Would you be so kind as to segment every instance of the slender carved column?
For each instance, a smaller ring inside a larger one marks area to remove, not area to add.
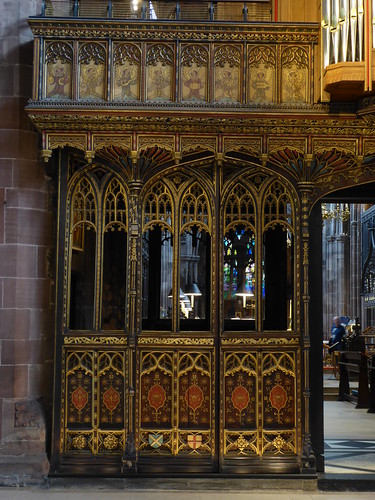
[[[128,357],[129,361],[128,366],[128,433],[125,451],[123,458],[123,471],[134,469],[136,462],[135,421],[135,409],[134,402],[136,378],[135,368],[136,366],[136,342],[140,329],[141,314],[140,313],[141,291],[141,274],[139,266],[141,261],[141,212],[139,196],[143,183],[139,181],[133,181],[128,184],[130,189],[129,206],[129,259],[128,276],[129,286],[128,309],[129,346]]]
[[[303,438],[302,461],[303,469],[315,469],[316,465],[315,456],[311,444],[310,421],[310,376],[309,378],[310,346],[309,317],[309,302],[310,302],[308,277],[309,271],[309,213],[311,208],[310,195],[314,186],[312,182],[300,182],[299,186],[301,194],[302,224],[301,223],[302,237],[302,244],[303,254],[302,258],[303,274],[303,322],[302,329],[304,378],[303,383],[304,413],[304,431]]]
[[[129,335],[129,344],[134,345],[140,329],[140,313],[139,315],[141,297],[140,294],[141,287],[140,280],[139,264],[141,260],[141,210],[139,198],[139,194],[144,184],[139,181],[133,181],[129,183],[130,192],[129,211],[129,235],[130,239],[129,274],[129,308],[128,313]]]

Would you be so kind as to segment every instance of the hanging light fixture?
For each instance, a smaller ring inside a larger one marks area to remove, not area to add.
[[[180,289],[179,295],[180,305],[181,309],[184,315],[188,318],[189,314],[189,312],[193,310],[193,305],[190,301],[187,295],[183,292],[181,288]],[[173,298],[173,292],[172,288],[171,288],[168,294],[168,298],[171,299]]]
[[[186,285],[185,290],[185,295],[187,296],[191,296],[191,305],[193,309],[194,307],[194,297],[202,296],[202,294],[196,282]]]
[[[187,297],[185,293],[183,292],[181,288],[180,289],[179,296],[180,300],[184,300],[188,298]],[[168,298],[172,299],[173,297],[173,289],[171,288],[168,294]]]
[[[238,289],[236,293],[236,295],[243,298],[243,308],[246,308],[246,301],[248,297],[253,297],[254,295],[254,293],[250,290],[247,288],[245,283],[243,283]]]

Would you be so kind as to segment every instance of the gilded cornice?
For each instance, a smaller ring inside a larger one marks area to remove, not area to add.
[[[316,23],[309,23],[292,25],[280,23],[259,23],[255,24],[245,23],[217,23],[213,22],[199,23],[176,22],[122,21],[105,20],[85,21],[78,19],[29,18],[29,24],[35,37],[72,38],[90,38],[103,39],[107,38],[123,40],[156,41],[154,40],[173,41],[177,39],[184,41],[215,41],[222,42],[226,41],[247,42],[303,43],[314,44],[318,43],[320,25]]]
[[[197,112],[192,115],[191,111],[162,112],[142,111],[134,109],[123,111],[118,109],[114,110],[75,110],[47,109],[32,107],[28,107],[27,111],[36,128],[40,131],[53,131],[130,132],[209,133],[287,135],[295,135],[356,136],[360,134],[364,136],[375,136],[375,129],[353,115],[344,117],[330,117],[306,112],[302,115],[293,114],[288,117],[285,113],[281,116],[275,113],[263,113],[255,114],[250,111],[243,113],[227,113],[207,110],[201,114]]]

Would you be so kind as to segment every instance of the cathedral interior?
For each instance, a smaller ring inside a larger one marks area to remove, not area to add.
[[[339,316],[350,332],[348,352],[355,351],[366,364],[368,409],[375,408],[374,346],[375,326],[375,0],[53,0],[17,0],[3,3],[3,31],[1,35],[0,242],[0,484],[39,483],[46,477],[92,477],[201,476],[298,478],[313,482],[325,471],[323,377],[330,365],[322,346],[330,337],[333,316]],[[363,349],[354,347],[353,335],[363,340]],[[340,369],[347,364],[342,354]]]

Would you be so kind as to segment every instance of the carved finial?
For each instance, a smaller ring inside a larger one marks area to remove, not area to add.
[[[41,155],[44,161],[44,162],[48,162],[50,158],[52,155],[52,150],[46,149],[45,149],[41,151]]]
[[[223,162],[224,158],[224,154],[222,153],[216,153],[215,156],[217,162],[219,166],[221,166]]]
[[[95,156],[95,151],[90,150],[86,150],[85,155],[85,157],[88,162],[88,163],[92,163],[93,160]]]
[[[131,153],[131,157],[133,165],[134,166],[136,165],[137,161],[138,154],[137,150],[132,150]]]

